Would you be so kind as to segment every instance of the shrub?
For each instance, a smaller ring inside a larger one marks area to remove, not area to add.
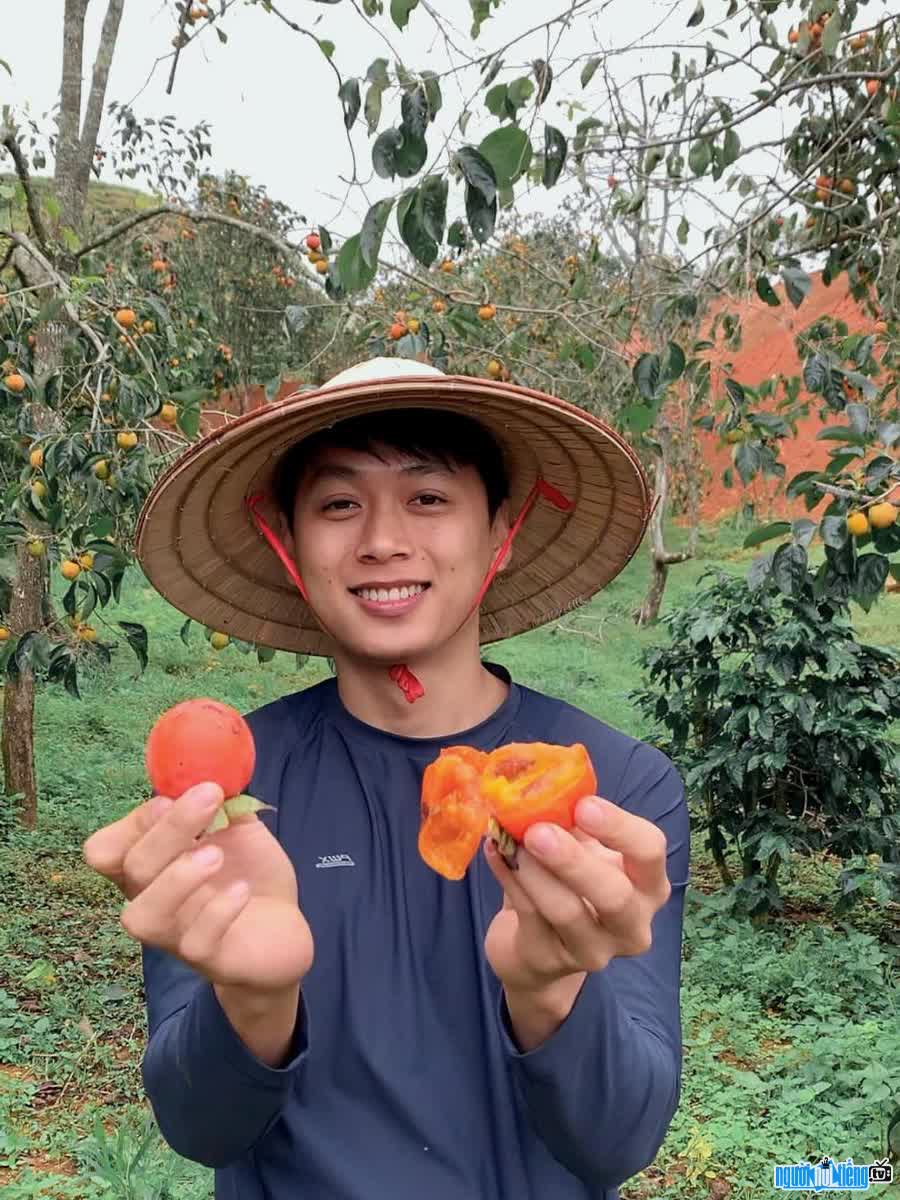
[[[900,657],[894,651],[858,642],[844,606],[813,593],[812,576],[796,595],[785,595],[769,580],[754,588],[744,579],[707,571],[692,602],[663,618],[672,644],[644,650],[641,660],[648,686],[632,695],[642,712],[657,724],[655,740],[679,765],[710,850],[736,910],[758,919],[783,906],[777,876],[792,855],[826,851],[843,861],[835,910],[844,912],[858,899],[860,881],[869,877],[875,897],[884,902],[900,894],[900,748],[887,734],[891,722],[900,716]],[[739,858],[742,878],[736,882],[726,857],[729,850]]]

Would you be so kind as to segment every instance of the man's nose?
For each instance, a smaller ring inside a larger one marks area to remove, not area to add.
[[[406,517],[401,507],[394,500],[387,500],[371,505],[362,528],[357,553],[360,560],[375,561],[382,561],[398,555],[407,556],[412,553],[412,545]]]

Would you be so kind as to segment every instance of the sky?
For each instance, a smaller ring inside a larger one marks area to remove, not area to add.
[[[314,36],[295,33],[260,5],[236,0],[218,25],[228,37],[224,45],[209,26],[182,55],[172,94],[166,94],[177,15],[172,0],[127,0],[106,98],[130,104],[140,118],[172,114],[181,125],[207,120],[212,125],[212,170],[236,169],[305,216],[311,225],[324,224],[340,237],[356,232],[370,203],[399,192],[406,183],[379,179],[371,168],[371,141],[361,120],[352,135],[363,187],[346,187],[353,168],[332,68],[313,38],[334,42],[334,62],[344,76],[363,76],[374,57],[402,58],[408,69],[444,72],[450,65],[497,49],[535,24],[538,8],[544,20],[569,8],[573,0],[505,1],[472,43],[469,0],[421,0],[401,34],[386,13],[366,23],[361,12],[362,0],[280,0],[279,9]],[[532,59],[550,57],[557,70],[557,81],[532,130],[534,144],[541,145],[543,121],[550,121],[570,136],[583,116],[608,114],[599,72],[588,95],[581,91],[578,75],[587,56],[615,47],[611,75],[635,101],[638,75],[649,95],[668,87],[673,45],[692,39],[701,47],[708,41],[724,45],[709,33],[709,20],[722,16],[721,0],[695,30],[685,27],[697,0],[574,0],[585,8],[565,29],[539,30],[507,51],[500,81],[529,72]],[[25,108],[48,129],[58,95],[64,0],[1,0],[6,37],[0,56],[8,62],[13,78],[0,71],[0,102]],[[497,124],[478,95],[479,70],[474,65],[443,82],[444,110],[429,133],[430,162],[446,159],[445,141],[476,143]],[[527,194],[517,186],[517,210],[553,214],[567,189],[532,187]],[[106,7],[105,0],[89,0],[85,52],[87,79]],[[753,139],[778,137],[787,111],[766,113],[754,123]],[[707,216],[701,199],[691,200],[691,244],[700,245]],[[731,212],[739,202],[736,192],[725,192],[724,181],[707,188],[707,195]],[[399,118],[399,97],[386,94],[381,129]],[[463,140],[453,120],[472,98],[473,115]],[[763,173],[778,170],[768,153],[753,158],[750,168]],[[739,54],[755,31],[739,32],[726,49]],[[451,189],[451,216],[458,214],[463,190]],[[601,178],[617,168],[613,160],[596,165]],[[777,18],[784,27],[798,16],[795,8]],[[569,100],[584,101],[598,108],[570,108]],[[747,99],[751,85],[745,76],[741,99]],[[440,11],[441,29],[427,10]],[[876,0],[871,9],[882,9],[887,0]]]
[[[345,235],[356,231],[369,203],[400,190],[400,185],[374,177],[371,166],[371,143],[361,122],[353,137],[364,187],[346,195],[352,165],[332,68],[312,38],[295,33],[260,7],[236,2],[219,24],[229,40],[223,45],[210,27],[182,56],[171,96],[166,94],[176,22],[174,5],[156,0],[127,0],[106,97],[131,104],[139,116],[174,115],[179,123],[211,122],[214,170],[235,169],[310,219]],[[650,29],[658,42],[684,39],[685,5],[643,0],[638,3],[591,3],[592,18],[578,16],[549,47],[545,29],[522,41],[507,54],[501,80],[530,70],[530,61],[551,51],[553,64],[570,69],[559,79],[540,116],[570,133],[587,111],[571,113],[560,97],[582,98],[578,78],[585,56],[604,45],[638,43]],[[444,34],[422,6],[415,10],[402,34],[385,14],[367,25],[349,0],[334,4],[313,0],[282,0],[279,9],[319,38],[335,42],[334,61],[344,75],[363,75],[374,57],[402,58],[409,69],[445,71],[450,64]],[[3,0],[5,27],[14,31],[2,52],[12,71],[12,80],[0,73],[0,98],[39,119],[50,112],[58,97],[64,0]],[[469,0],[440,0],[441,22],[455,45],[470,55],[490,52],[535,24],[536,6],[509,0],[484,25],[478,43],[471,42]],[[434,158],[467,100],[477,93],[478,69],[474,67],[443,83],[444,109],[428,142]],[[620,63],[619,82],[640,72],[668,71],[672,52],[636,50]],[[104,0],[89,0],[84,61],[89,72],[106,6]],[[536,188],[518,200],[523,211],[552,213],[560,203],[561,189]],[[476,143],[497,124],[477,98],[465,140]],[[550,4],[540,5],[545,16],[565,12],[565,0]],[[400,101],[387,98],[381,129],[387,125]],[[543,120],[538,120],[534,140],[540,144]],[[614,28],[603,16],[614,13]],[[462,55],[449,51],[458,64]]]

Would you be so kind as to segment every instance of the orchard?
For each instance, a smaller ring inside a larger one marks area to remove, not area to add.
[[[686,778],[698,863],[685,1028],[706,1091],[687,1090],[690,1113],[666,1166],[622,1195],[700,1200],[754,1194],[741,1162],[765,1159],[753,1120],[794,1132],[827,1087],[815,1121],[837,1140],[882,1117],[895,1041],[883,935],[900,903],[900,675],[900,18],[888,5],[851,0],[684,0],[662,10],[578,0],[554,10],[493,0],[430,6],[420,0],[313,0],[293,7],[242,0],[161,5],[146,64],[170,106],[156,109],[120,74],[133,15],[121,0],[94,1],[58,5],[47,62],[59,111],[39,117],[40,104],[4,105],[0,119],[0,657],[4,794],[0,833],[44,845],[109,787],[123,812],[140,788],[170,796],[219,769],[226,801],[212,834],[260,810],[248,790],[256,762],[242,711],[318,680],[329,667],[235,638],[225,619],[201,628],[146,590],[133,556],[136,518],[155,480],[204,433],[371,356],[422,360],[451,373],[550,392],[610,423],[643,463],[655,495],[646,544],[609,592],[499,651],[518,670],[666,750]],[[281,195],[220,151],[221,121],[204,72],[219,69],[251,99],[275,49],[292,46],[300,99],[258,119],[253,138],[301,164],[306,192]],[[524,831],[514,791],[496,783],[490,809],[460,811],[453,786],[481,788],[487,766],[461,759],[430,771],[419,854],[447,880],[464,877],[491,817],[513,847]],[[860,965],[858,993],[839,969],[821,986],[784,962],[815,961],[836,929],[849,938],[834,953]],[[851,1028],[854,1082],[841,1091],[838,1030]],[[776,1057],[797,1046],[793,1077],[770,1086]],[[745,930],[791,927],[777,954]],[[0,61],[0,76],[21,77],[14,31]],[[0,1013],[20,971],[0,956]],[[99,1016],[84,1008],[68,1023],[86,1031]],[[715,1120],[720,1091],[728,1087],[728,1122]],[[735,1041],[718,1046],[714,1013]],[[727,515],[709,519],[711,492]]]

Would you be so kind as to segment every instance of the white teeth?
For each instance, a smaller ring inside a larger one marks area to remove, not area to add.
[[[395,602],[410,598],[421,593],[424,589],[423,585],[412,585],[398,588],[384,589],[361,588],[357,590],[357,594],[368,601],[387,602]]]

